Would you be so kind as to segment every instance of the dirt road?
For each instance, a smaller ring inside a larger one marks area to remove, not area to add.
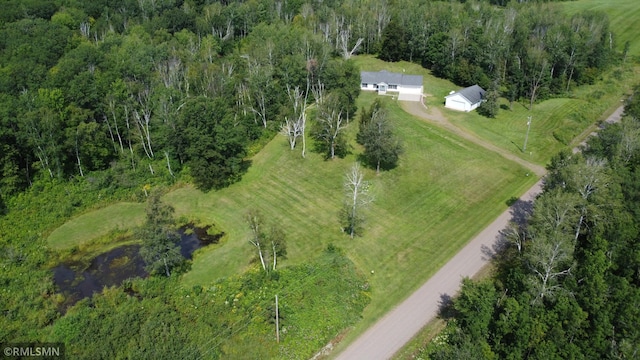
[[[518,163],[534,172],[537,176],[541,176],[545,174],[545,168],[539,165],[531,163],[519,157],[514,155],[503,149],[467,131],[456,126],[447,120],[440,110],[434,107],[427,109],[419,102],[411,102],[403,101],[399,103],[402,109],[411,114],[419,118],[443,128],[465,139],[483,147],[489,150],[497,153],[510,160]]]
[[[339,360],[378,359],[389,359],[398,351],[424,326],[437,315],[441,304],[455,295],[459,290],[462,277],[472,277],[491,259],[502,240],[500,233],[510,221],[522,221],[531,210],[536,196],[541,192],[542,179],[531,188],[513,205],[473,239],[432,277],[405,300],[376,323],[357,339],[346,349],[335,358]],[[436,114],[427,114],[432,118],[427,120],[440,123],[440,125],[472,141],[477,142],[459,133],[464,131],[452,125],[436,110]],[[613,113],[606,121],[610,123],[619,121],[622,113],[622,107]],[[402,106],[410,113],[423,111],[414,107],[406,108]],[[541,176],[545,173],[541,166],[536,173]],[[529,168],[534,169],[537,165],[529,164]],[[420,117],[425,118],[425,110]],[[467,134],[481,140],[471,134]]]

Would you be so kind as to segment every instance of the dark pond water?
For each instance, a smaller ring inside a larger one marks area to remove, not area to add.
[[[64,309],[82,299],[91,296],[97,292],[101,292],[104,287],[117,286],[121,285],[124,280],[131,278],[148,276],[144,262],[139,254],[140,245],[125,245],[99,255],[91,260],[89,266],[71,263],[64,263],[52,269],[57,290],[65,295]],[[209,227],[198,228],[191,225],[187,225],[179,229],[181,254],[187,259],[191,259],[194,252],[201,247],[218,242],[224,233],[213,235],[206,234]]]

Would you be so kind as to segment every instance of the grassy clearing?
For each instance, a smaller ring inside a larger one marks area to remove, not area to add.
[[[361,271],[367,273],[371,288],[371,304],[365,309],[364,318],[346,337],[344,343],[348,342],[429,278],[473,237],[506,208],[505,200],[522,193],[538,179],[526,176],[527,170],[498,155],[407,114],[390,97],[386,97],[391,119],[406,147],[397,169],[376,176],[374,170],[367,170],[366,178],[371,181],[375,201],[368,210],[365,236],[350,240],[339,228],[338,213],[343,200],[342,185],[344,173],[356,160],[358,154],[351,154],[344,159],[325,161],[321,155],[310,152],[305,160],[301,158],[299,150],[290,151],[284,137],[277,137],[252,158],[252,165],[242,181],[219,191],[203,193],[191,187],[186,187],[170,192],[163,199],[175,207],[177,215],[214,224],[227,234],[225,242],[213,248],[205,248],[196,255],[190,272],[184,275],[181,281],[185,289],[197,284],[206,285],[219,278],[237,274],[248,267],[253,254],[247,242],[248,230],[243,218],[246,211],[252,207],[259,209],[269,221],[280,223],[287,233],[289,258],[282,265],[302,264],[318,256],[330,242],[341,247]],[[396,63],[389,70],[428,74],[425,70],[414,64]],[[378,95],[363,92],[359,99],[359,107],[368,106]],[[452,85],[448,81],[434,79],[438,92],[448,92]],[[87,235],[92,229],[86,226],[76,230]],[[352,138],[356,130],[355,124],[348,129]],[[376,63],[375,59],[364,57],[361,61]]]
[[[629,55],[640,56],[640,42],[638,38],[639,33],[638,24],[638,19],[640,19],[640,2],[636,0],[580,0],[578,1],[570,1],[562,3],[565,12],[570,15],[583,11],[604,11],[609,17],[611,28],[615,35],[615,46],[618,51],[622,51],[624,47],[625,42],[630,41]]]
[[[47,239],[48,243],[51,248],[60,250],[82,245],[89,241],[105,236],[111,232],[119,229],[123,230],[132,228],[141,224],[144,220],[144,204],[123,202],[114,204],[104,208],[81,215],[67,222],[52,232]]]

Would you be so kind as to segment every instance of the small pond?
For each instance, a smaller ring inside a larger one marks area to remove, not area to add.
[[[145,265],[139,253],[140,245],[124,245],[101,254],[92,259],[88,266],[76,263],[63,263],[52,269],[56,288],[66,297],[63,306],[63,310],[84,298],[90,297],[97,292],[101,292],[104,287],[117,286],[121,285],[124,280],[137,277],[147,277],[148,273],[144,270]],[[209,226],[200,228],[190,224],[179,228],[181,254],[187,259],[191,259],[195,251],[204,246],[218,242],[224,233],[209,235],[207,231]]]

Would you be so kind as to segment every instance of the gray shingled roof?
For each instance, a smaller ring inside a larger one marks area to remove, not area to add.
[[[475,104],[479,102],[484,99],[485,91],[484,89],[477,85],[473,85],[473,86],[468,87],[461,90],[456,93],[460,94],[472,104]],[[449,95],[450,96],[454,94]]]
[[[383,82],[387,84],[401,85],[412,86],[422,86],[423,82],[423,77],[420,75],[407,75],[400,73],[394,73],[384,70],[377,72],[369,72],[361,71],[361,82],[371,84],[378,84]]]

